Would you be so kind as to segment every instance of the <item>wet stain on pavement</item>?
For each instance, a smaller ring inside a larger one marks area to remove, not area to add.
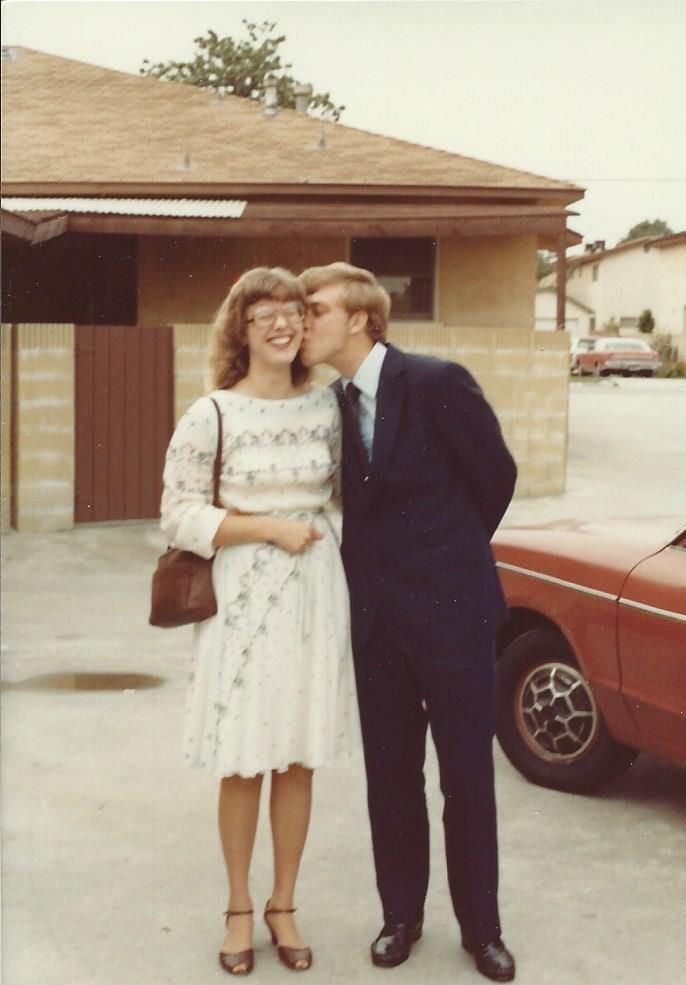
[[[161,686],[166,679],[159,676],[135,673],[124,673],[65,672],[61,673],[43,674],[16,681],[3,681],[0,686],[3,691],[15,690],[24,691],[82,691],[86,692],[105,691],[125,691],[149,689]]]

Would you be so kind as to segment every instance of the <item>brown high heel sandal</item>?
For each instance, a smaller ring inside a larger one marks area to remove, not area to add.
[[[313,956],[310,947],[294,948],[278,944],[278,939],[268,919],[268,915],[285,914],[291,914],[296,912],[295,908],[289,909],[277,909],[270,906],[271,900],[265,905],[264,920],[270,932],[272,944],[277,947],[278,958],[288,968],[297,972],[308,970],[312,963]],[[303,966],[299,967],[297,962],[304,962]]]
[[[222,968],[230,974],[235,976],[248,974],[253,970],[254,962],[254,952],[253,947],[239,952],[231,953],[219,951],[219,962]],[[228,926],[229,918],[233,916],[248,915],[253,914],[253,909],[242,911],[235,911],[227,910],[224,915],[225,917],[225,925]]]

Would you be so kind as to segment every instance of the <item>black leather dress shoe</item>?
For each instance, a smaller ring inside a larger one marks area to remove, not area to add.
[[[462,947],[474,957],[477,969],[486,977],[496,982],[507,982],[513,980],[515,976],[515,962],[513,957],[507,949],[499,937],[483,945],[476,945],[463,935],[462,940]]]
[[[371,946],[371,955],[373,964],[380,967],[394,967],[406,961],[410,954],[413,943],[419,940],[422,934],[423,924],[423,917],[414,923],[385,923],[378,936]]]

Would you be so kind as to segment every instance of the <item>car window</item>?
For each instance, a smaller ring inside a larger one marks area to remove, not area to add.
[[[636,351],[647,352],[651,351],[650,346],[641,340],[621,340],[604,338],[597,341],[597,347],[599,351],[636,352]]]

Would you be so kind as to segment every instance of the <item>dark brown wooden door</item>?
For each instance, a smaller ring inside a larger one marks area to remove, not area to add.
[[[158,517],[162,485],[161,475],[166,448],[173,429],[173,329],[169,326],[142,327],[134,326],[75,326],[75,519],[77,523],[150,518]]]

